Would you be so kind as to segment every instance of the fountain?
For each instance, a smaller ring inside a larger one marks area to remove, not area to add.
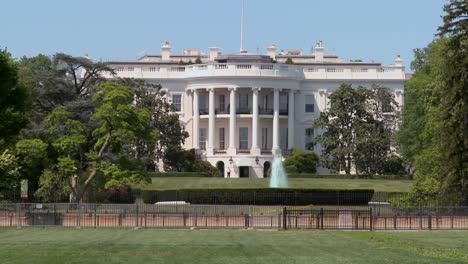
[[[275,156],[272,165],[271,173],[270,178],[270,188],[287,188],[288,186],[288,181],[287,176],[283,167],[281,156]]]

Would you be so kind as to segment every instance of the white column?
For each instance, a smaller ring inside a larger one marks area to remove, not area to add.
[[[294,130],[295,120],[294,122],[295,117],[294,108],[295,110],[294,97],[294,90],[290,89],[289,91],[288,102],[288,149],[292,149],[294,146]]]
[[[214,138],[215,132],[214,134],[215,128],[215,97],[214,88],[208,88],[209,96],[209,113],[208,134],[208,140],[207,155],[214,155]]]
[[[235,135],[237,134],[235,133],[236,127],[236,97],[235,99],[236,93],[236,89],[235,87],[231,87],[229,88],[230,94],[230,108],[229,129],[229,146],[227,150],[227,154],[230,155],[236,155]]]
[[[274,100],[273,105],[274,109],[273,116],[273,135],[272,140],[273,138],[272,147],[272,154],[275,155],[280,155],[281,151],[279,147],[279,94],[280,90],[278,89],[274,89]]]
[[[199,105],[198,90],[194,89],[193,92],[193,118],[192,137],[192,147],[197,150],[199,149],[199,117],[200,119],[199,112]]]
[[[258,95],[260,88],[256,87],[252,87],[253,94],[252,115],[252,135],[251,154],[254,155],[260,155],[261,151],[258,145],[258,121],[259,117],[258,108]]]

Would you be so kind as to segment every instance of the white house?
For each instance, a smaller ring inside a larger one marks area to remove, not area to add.
[[[319,147],[311,148],[309,143],[314,132],[311,128],[313,121],[327,108],[329,97],[343,82],[368,87],[374,84],[390,88],[400,106],[403,104],[403,97],[405,74],[402,61],[398,56],[393,65],[383,66],[379,63],[343,60],[334,55],[326,55],[321,41],[316,43],[313,54],[305,54],[300,50],[285,50],[278,53],[275,46],[268,47],[266,56],[244,53],[222,55],[218,48],[211,47],[207,55],[195,49],[184,50],[182,54],[172,54],[169,43],[165,42],[161,48],[161,55],[146,55],[135,61],[110,61],[109,65],[116,70],[118,77],[138,78],[159,84],[164,88],[180,116],[180,120],[190,135],[183,147],[197,149],[202,157],[224,172],[225,177],[263,177],[271,165],[274,155],[280,155],[293,147],[305,151],[320,151]],[[185,63],[198,61],[202,64],[182,65],[181,61]],[[288,58],[292,58],[293,64],[285,64]]]

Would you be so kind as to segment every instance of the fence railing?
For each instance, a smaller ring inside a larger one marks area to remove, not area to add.
[[[292,229],[379,230],[468,230],[468,207],[410,207],[402,208],[386,206],[307,206],[303,207],[297,206],[282,207],[277,206],[215,205],[163,204],[159,205],[141,204],[87,204],[43,203],[17,203],[15,204],[0,204],[0,227],[85,227],[94,228],[103,227],[126,228],[196,228],[207,229],[220,228],[227,229],[231,228],[240,229],[250,228],[259,229]]]

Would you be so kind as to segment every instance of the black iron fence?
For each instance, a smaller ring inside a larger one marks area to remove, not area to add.
[[[240,229],[252,228],[257,229],[308,229],[365,230],[468,230],[468,207],[411,207],[401,208],[385,205],[363,206],[290,206],[286,207],[276,206],[220,205],[195,205],[174,203],[149,205],[150,204],[79,204],[57,203],[17,203],[15,204],[0,204],[0,227],[76,227],[96,228],[101,227],[128,228],[194,228],[207,229],[220,228],[227,229],[231,228]]]

